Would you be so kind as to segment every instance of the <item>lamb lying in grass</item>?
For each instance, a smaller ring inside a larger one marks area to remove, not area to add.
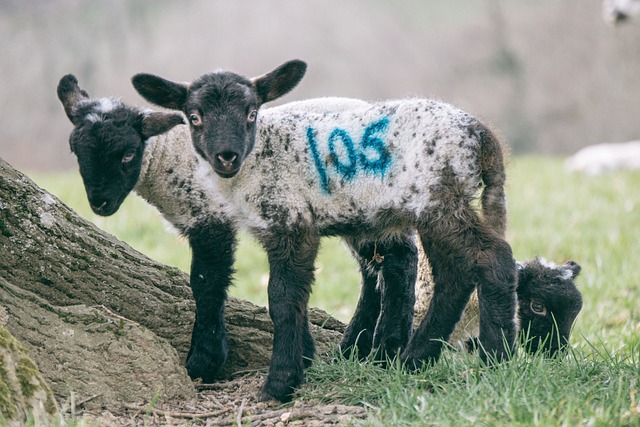
[[[474,288],[479,290],[481,357],[493,356],[499,360],[508,356],[516,336],[516,265],[504,236],[506,224],[505,177],[501,144],[486,127],[468,114],[442,102],[425,99],[408,99],[359,105],[334,112],[320,100],[311,112],[294,103],[266,110],[258,117],[259,106],[292,90],[303,76],[307,66],[300,61],[291,61],[260,77],[249,79],[226,71],[207,74],[186,85],[147,74],[134,75],[133,85],[140,94],[152,103],[184,112],[190,121],[191,139],[197,154],[210,165],[209,184],[223,201],[223,209],[237,224],[250,230],[267,251],[270,267],[269,312],[274,324],[273,358],[261,397],[287,400],[303,378],[304,359],[313,357],[314,347],[307,323],[307,304],[314,273],[314,263],[321,235],[339,235],[351,242],[353,248],[364,249],[373,241],[374,263],[381,259],[377,251],[399,241],[406,243],[415,229],[431,263],[435,285],[433,300],[421,324],[400,356],[410,367],[439,359],[443,340],[448,340]],[[404,329],[407,300],[413,306],[414,289],[385,277],[381,298],[380,326],[398,331],[398,314]],[[402,333],[389,334],[390,340],[379,344],[383,352],[396,352]],[[474,207],[480,191],[481,213]]]

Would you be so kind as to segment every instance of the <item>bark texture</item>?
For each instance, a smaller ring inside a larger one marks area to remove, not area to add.
[[[31,421],[35,425],[52,425],[61,420],[56,402],[51,390],[25,349],[2,325],[6,319],[4,310],[0,308],[0,425],[19,426]]]
[[[59,399],[68,399],[72,391],[76,402],[93,397],[87,404],[108,405],[147,401],[159,391],[165,400],[188,399],[196,394],[183,366],[189,346],[194,315],[194,307],[187,275],[180,270],[154,262],[83,219],[52,195],[41,189],[25,176],[0,159],[0,306],[4,307],[8,318],[6,328],[26,347]],[[237,372],[267,368],[271,354],[272,328],[266,308],[229,298],[226,311],[230,355],[224,373],[227,377]],[[337,345],[344,325],[320,310],[312,310],[310,316],[319,354],[325,353]]]

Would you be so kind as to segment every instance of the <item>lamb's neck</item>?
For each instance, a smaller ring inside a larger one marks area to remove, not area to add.
[[[202,189],[196,176],[197,162],[190,145],[190,139],[187,126],[178,126],[165,134],[150,138],[146,143],[141,171],[135,190],[138,195],[157,208],[164,217],[182,232],[191,227],[200,215],[206,214],[207,209],[208,197],[197,197],[189,194]]]

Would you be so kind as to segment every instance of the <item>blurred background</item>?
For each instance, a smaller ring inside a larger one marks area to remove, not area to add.
[[[601,0],[538,0],[534,1],[474,0],[425,1],[421,0],[309,0],[231,1],[215,0],[157,1],[131,0],[0,0],[0,156],[19,169],[31,171],[57,171],[77,168],[67,144],[70,125],[54,92],[60,76],[72,72],[91,96],[118,96],[136,105],[146,105],[134,92],[128,79],[137,72],[152,72],[174,80],[189,81],[201,74],[222,68],[250,76],[262,74],[287,60],[298,57],[309,63],[308,76],[282,102],[320,96],[344,96],[373,100],[414,96],[434,97],[447,101],[493,124],[501,132],[514,153],[569,154],[591,143],[640,139],[640,25],[607,26],[602,19]]]

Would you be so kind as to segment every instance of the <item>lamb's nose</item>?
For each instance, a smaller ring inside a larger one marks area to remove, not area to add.
[[[236,154],[232,152],[224,152],[217,155],[217,159],[219,160],[221,164],[224,168],[228,168],[232,167],[233,163],[237,158]]]
[[[93,211],[98,212],[99,212],[107,205],[107,201],[106,200],[99,204],[99,205],[91,203],[91,207]]]

